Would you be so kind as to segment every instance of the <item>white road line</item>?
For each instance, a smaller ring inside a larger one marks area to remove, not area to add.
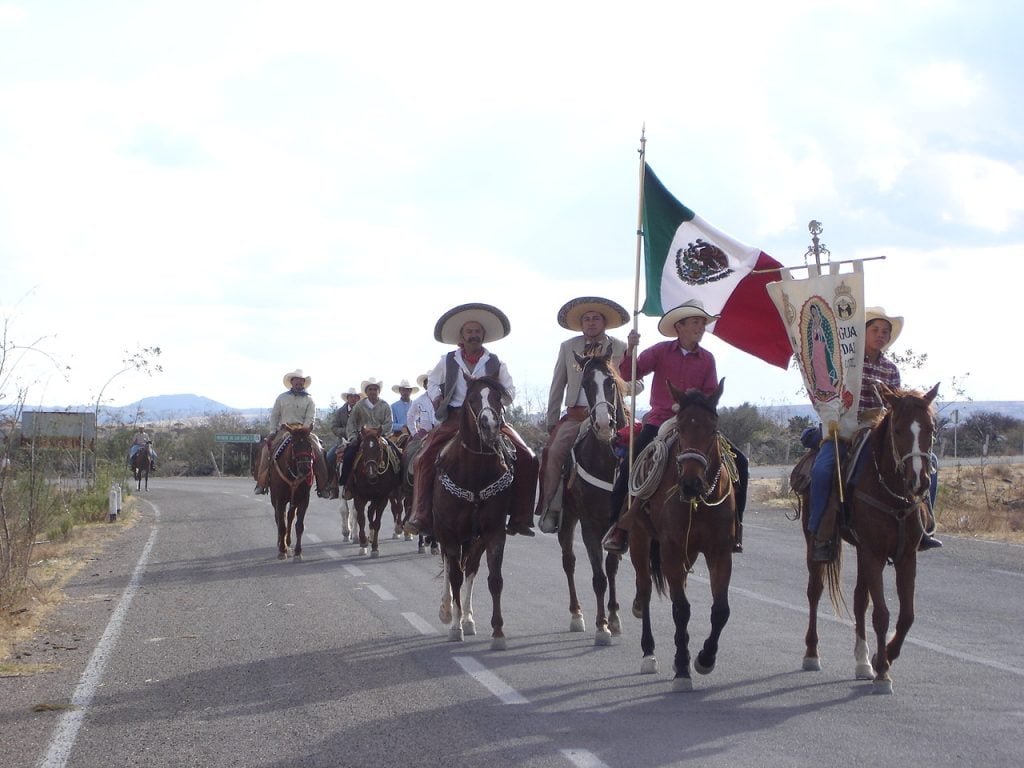
[[[305,538],[314,543],[322,543],[323,540],[315,533],[309,533],[305,534]]]
[[[491,692],[504,704],[528,704],[528,700],[504,682],[499,677],[482,666],[476,659],[466,656],[453,656],[455,661],[463,670]]]
[[[608,765],[599,759],[593,753],[586,750],[578,749],[561,749],[561,754],[569,760],[572,764],[578,768],[609,768]]]
[[[381,600],[388,601],[395,601],[397,598],[382,586],[375,584],[367,584],[366,587],[377,595]]]
[[[414,612],[402,612],[402,616],[418,631],[423,635],[432,636],[438,634],[437,630],[427,621]]]
[[[1015,572],[998,569],[993,569],[996,574],[1006,575],[1019,578],[1024,578],[1024,573]]]
[[[1024,669],[1012,666],[998,661],[964,653],[927,641],[908,636],[904,643],[912,644],[966,662],[975,663],[995,669],[1024,677]],[[799,605],[774,599],[743,588],[730,586],[729,591],[763,603],[787,609],[806,616],[808,611],[807,605],[803,604]],[[854,625],[852,621],[828,613],[824,611],[819,611],[818,616],[819,620],[829,621],[843,625],[852,629]],[[688,579],[702,583],[709,584],[708,579],[691,574]]]
[[[343,558],[341,552],[333,548],[327,547],[321,551],[330,558],[337,559]]]
[[[159,530],[154,528],[134,569],[129,583],[112,613],[109,622],[90,659],[71,698],[71,703],[75,708],[64,713],[58,723],[46,755],[41,764],[41,768],[59,768],[66,765],[80,728],[100,682],[107,662],[121,631],[132,600],[138,589]],[[158,521],[160,516],[159,508],[150,501],[144,501],[154,509]]]
[[[356,566],[347,563],[343,565],[344,570],[353,576],[357,577],[361,577],[365,575],[363,571]]]

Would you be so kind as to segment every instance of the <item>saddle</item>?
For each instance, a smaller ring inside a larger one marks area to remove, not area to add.
[[[842,465],[846,495],[851,491],[863,467],[863,460],[866,456],[864,450],[872,427],[863,427],[857,431],[850,441],[841,440],[841,453],[845,450]],[[790,479],[790,486],[795,493],[809,493],[812,469],[821,446],[817,446],[809,449],[797,463],[791,472]]]

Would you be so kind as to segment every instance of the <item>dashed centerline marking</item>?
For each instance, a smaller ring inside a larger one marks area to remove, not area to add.
[[[393,601],[398,599],[382,586],[375,584],[366,584],[366,588],[375,593],[381,600],[388,601]]]
[[[608,765],[599,759],[590,751],[579,749],[561,749],[560,753],[578,768],[609,768]]]
[[[414,612],[402,612],[402,616],[416,629],[423,635],[432,636],[438,634],[437,630],[427,621]]]
[[[454,661],[468,674],[486,688],[504,704],[527,704],[530,702],[496,675],[485,668],[474,658],[466,656],[453,656]]]

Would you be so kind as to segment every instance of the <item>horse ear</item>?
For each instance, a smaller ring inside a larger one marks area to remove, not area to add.
[[[671,381],[667,381],[669,391],[673,398],[676,402],[676,405],[673,410],[677,411],[679,402],[684,398],[685,392],[679,390],[675,387]]]
[[[937,382],[928,392],[925,396],[926,403],[930,405],[936,397],[938,393],[940,384],[942,382]]]
[[[722,377],[719,382],[718,386],[710,398],[712,403],[715,407],[717,409],[718,402],[724,391],[724,385],[725,377]]]

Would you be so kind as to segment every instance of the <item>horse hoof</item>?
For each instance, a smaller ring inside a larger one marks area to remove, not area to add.
[[[422,554],[426,553],[426,547],[423,545],[419,545],[417,550],[419,554]]]
[[[293,561],[297,562],[302,560],[302,554],[300,553],[296,553],[293,558]]]
[[[802,669],[805,671],[821,671],[820,657],[804,657],[802,664]]]
[[[403,538],[407,541],[411,541],[413,538],[412,534],[405,533]]]
[[[378,550],[372,550],[370,554],[370,559],[375,559],[379,558],[380,554]]]
[[[642,660],[640,671],[641,674],[655,674],[658,670],[657,658],[652,655],[648,656],[645,656]]]
[[[391,537],[392,540],[398,540],[400,537],[398,533],[393,533]]]
[[[857,664],[855,672],[855,678],[858,680],[873,680],[875,677],[875,671],[871,664]]]
[[[889,695],[893,694],[893,683],[891,679],[875,679],[873,683],[872,692],[874,694],[882,694]]]
[[[673,679],[672,690],[676,692],[689,692],[693,690],[692,678],[682,677],[677,677]]]
[[[452,613],[450,609],[446,610],[443,606],[439,611],[439,619],[443,624],[447,625],[451,623],[452,619]]]
[[[501,637],[492,637],[490,645],[491,650],[500,651],[507,650],[507,639],[503,636]]]
[[[621,635],[621,624],[620,619],[617,613],[613,613],[609,615],[608,622],[608,628],[613,636],[617,636]]]
[[[365,546],[361,546],[359,552],[360,555],[366,555],[367,553],[367,549]]]
[[[583,617],[579,615],[575,615],[571,617],[569,631],[572,632],[585,632],[585,621]]]
[[[430,548],[430,553],[433,555],[438,555],[440,551],[438,546],[433,544]]]
[[[639,619],[643,619],[643,609],[641,604],[639,598],[635,598],[632,605],[632,613],[635,618]]]
[[[463,620],[463,629],[464,635],[469,636],[476,636],[476,631],[475,622],[471,620]]]
[[[350,532],[343,532],[343,541],[347,542],[351,540],[351,536]]]
[[[287,559],[287,554],[283,552],[279,552],[277,556],[278,561],[279,560],[283,560]]]
[[[452,627],[449,631],[449,636],[448,638],[450,642],[462,642],[464,638],[463,631],[460,627]]]
[[[702,675],[710,674],[715,669],[715,665],[714,661],[709,664],[702,663],[701,656],[703,654],[698,654],[694,660],[693,664],[695,671]]]
[[[596,631],[594,645],[597,646],[611,646],[612,642],[612,634],[606,629],[600,629]]]

